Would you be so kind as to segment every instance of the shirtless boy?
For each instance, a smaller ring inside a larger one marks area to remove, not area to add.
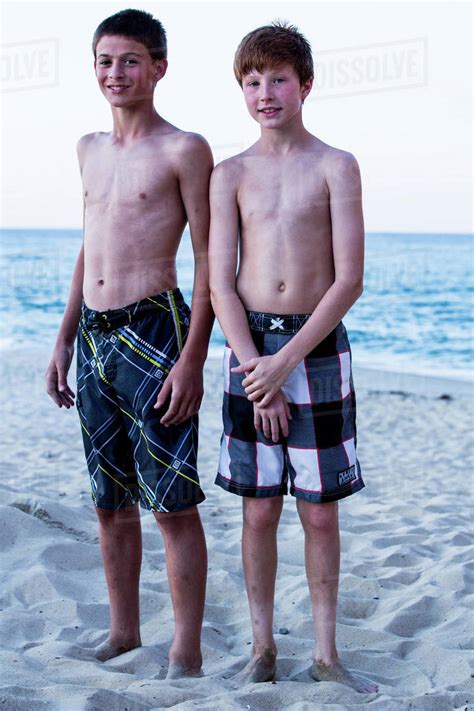
[[[357,162],[351,154],[331,147],[308,132],[302,123],[302,106],[312,87],[313,69],[310,45],[294,27],[276,23],[248,33],[237,49],[234,66],[250,115],[260,125],[261,137],[251,148],[215,167],[211,182],[210,281],[213,307],[227,339],[224,364],[224,431],[216,484],[243,497],[243,562],[253,633],[252,657],[240,676],[243,681],[262,682],[274,678],[277,652],[272,630],[277,553],[276,533],[289,478],[304,532],[306,568],[312,607],[316,643],[311,671],[313,679],[337,681],[363,692],[375,692],[378,686],[347,671],[338,657],[335,637],[339,563],[338,501],[364,488],[356,452],[355,407],[349,342],[341,319],[362,293],[364,236],[360,177]]]
[[[71,408],[76,396],[66,381],[77,333],[77,404],[99,527],[100,541],[110,601],[110,632],[107,640],[95,650],[101,661],[140,646],[139,611],[139,580],[141,561],[141,530],[138,504],[153,512],[164,539],[169,583],[175,619],[175,634],[169,654],[169,677],[200,674],[201,660],[200,641],[207,565],[205,541],[197,506],[204,498],[196,468],[198,412],[203,392],[202,374],[212,322],[208,283],[207,246],[209,223],[208,189],[213,157],[203,137],[180,130],[163,119],[153,107],[154,88],[166,73],[166,34],[160,22],[145,12],[127,9],[101,22],[94,35],[93,46],[96,75],[99,87],[112,108],[113,131],[86,135],[79,140],[78,153],[84,196],[84,241],[74,270],[70,294],[46,376],[48,393],[59,407]],[[192,317],[177,286],[175,256],[187,221],[190,229],[195,261]]]

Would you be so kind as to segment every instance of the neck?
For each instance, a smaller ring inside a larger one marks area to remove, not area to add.
[[[116,139],[121,141],[129,139],[133,139],[142,137],[150,133],[159,124],[165,122],[162,118],[156,111],[152,103],[146,106],[141,105],[122,108],[112,107],[113,127],[112,135]]]
[[[261,128],[261,137],[259,142],[261,147],[265,152],[272,153],[276,153],[284,155],[296,148],[300,148],[307,140],[310,135],[303,124],[300,116],[298,120],[280,129]]]

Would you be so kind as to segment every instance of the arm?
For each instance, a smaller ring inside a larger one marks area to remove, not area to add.
[[[75,265],[68,299],[56,341],[51,360],[48,366],[45,376],[47,388],[47,392],[53,400],[60,408],[64,406],[68,409],[73,405],[75,395],[67,383],[67,376],[74,352],[74,345],[81,313],[81,307],[83,295],[84,267],[84,246],[82,245]],[[77,151],[81,175],[83,167],[86,146],[90,140],[90,136],[83,136],[78,142]],[[83,232],[84,230],[85,205],[83,206]]]
[[[47,387],[47,393],[60,408],[64,406],[68,409],[73,405],[75,395],[67,383],[67,376],[74,352],[74,344],[81,312],[83,278],[84,274],[84,268],[83,245],[77,259],[73,274],[69,296],[51,359],[45,375]]]
[[[239,213],[237,198],[238,167],[229,160],[216,167],[212,175],[210,195],[211,209],[211,220],[209,253],[211,300],[219,323],[232,349],[241,363],[259,356],[251,335],[244,306],[236,290],[236,275],[238,255]],[[257,429],[262,429],[266,437],[270,437],[278,442],[280,429],[284,436],[288,436],[288,421],[291,417],[286,399],[280,390],[264,410],[254,402],[254,424]]]
[[[189,224],[194,258],[194,278],[191,311],[191,321],[187,340],[178,361],[172,369],[159,393],[155,407],[157,409],[163,405],[171,394],[170,404],[161,422],[168,426],[184,421],[199,410],[203,394],[203,368],[207,355],[208,345],[214,317],[210,301],[208,267],[209,203],[209,180],[213,165],[212,154],[206,141],[195,134],[185,134],[182,138],[183,142],[178,169],[179,187]]]
[[[291,372],[304,357],[333,330],[362,293],[363,288],[364,234],[360,174],[358,165],[354,157],[347,153],[340,154],[329,162],[326,178],[330,197],[330,207],[335,280],[316,307],[310,318],[298,333],[274,356],[244,362],[236,372],[251,371],[243,383],[250,400],[259,400],[260,405],[265,406],[288,377]]]
[[[241,363],[258,356],[258,352],[252,340],[244,306],[236,290],[236,276],[238,256],[239,214],[237,199],[238,167],[229,160],[216,167],[211,178],[210,200],[211,204],[211,218],[209,255],[211,299],[217,319],[232,349]]]

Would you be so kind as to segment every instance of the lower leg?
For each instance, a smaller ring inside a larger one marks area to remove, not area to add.
[[[273,635],[273,611],[277,562],[277,530],[283,503],[283,496],[259,499],[246,497],[243,501],[243,519],[242,552],[244,572],[253,634],[252,658],[242,673],[248,681],[266,681],[272,679],[275,673],[276,655],[276,647]]]
[[[337,502],[322,504],[313,504],[298,499],[297,506],[305,534],[305,559],[307,576],[310,593],[316,640],[314,660],[311,670],[312,677],[317,681],[334,681],[353,687],[359,692],[372,693],[378,690],[377,685],[352,673],[342,665],[339,659],[336,646],[336,616],[340,561],[340,546]]]
[[[175,620],[175,632],[169,655],[170,665],[168,677],[187,675],[199,675],[202,663],[201,646],[201,632],[204,609],[207,568],[207,553],[204,533],[197,508],[193,507],[177,513],[154,513],[164,540],[168,578]]]
[[[337,502],[316,505],[298,499],[297,504],[298,512],[305,532],[305,562],[311,602],[316,641],[315,658],[323,662],[331,664],[338,661],[336,645],[336,616],[340,560],[340,545],[338,521],[338,507]]]
[[[99,524],[99,538],[110,602],[110,631],[108,639],[95,650],[95,656],[103,661],[141,645],[139,623],[139,582],[142,553],[140,515],[137,505],[117,511],[96,508]]]

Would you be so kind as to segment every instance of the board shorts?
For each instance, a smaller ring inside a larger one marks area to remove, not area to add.
[[[174,512],[192,507],[204,500],[197,473],[198,419],[197,414],[179,424],[166,427],[160,423],[169,403],[157,410],[152,409],[164,380],[179,357],[187,336],[191,312],[177,288],[121,308],[100,312],[92,310],[83,304],[77,339],[77,403],[93,499],[98,508],[117,510],[139,503],[145,509],[161,512]]]
[[[314,503],[332,502],[349,496],[365,487],[356,453],[356,403],[351,366],[351,351],[345,327],[341,321],[333,331],[310,352],[291,373],[282,389],[288,401],[292,419],[288,421],[289,434],[275,443],[254,426],[253,403],[247,399],[242,383],[245,374],[232,373],[231,368],[240,364],[227,343],[224,355],[223,431],[216,484],[236,495],[254,497],[271,497],[288,493],[288,478],[290,482],[290,494],[300,499]],[[249,311],[247,315],[252,338],[260,355],[272,355],[278,352],[308,320],[309,314],[280,315]]]

